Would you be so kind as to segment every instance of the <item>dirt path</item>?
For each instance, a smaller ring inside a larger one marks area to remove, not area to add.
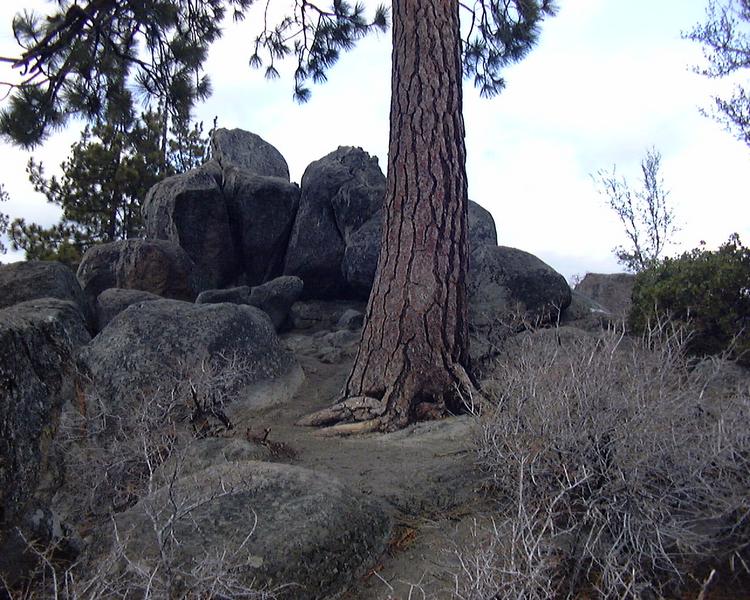
[[[294,352],[306,375],[306,380],[291,401],[267,409],[253,418],[254,435],[263,435],[270,428],[267,440],[294,449],[294,457],[278,459],[335,476],[354,489],[381,499],[393,518],[394,526],[388,550],[371,570],[358,579],[342,597],[346,600],[402,600],[453,599],[454,575],[462,569],[455,550],[473,545],[472,529],[476,521],[485,526],[490,508],[482,493],[480,476],[473,469],[473,442],[478,424],[472,417],[464,416],[419,424],[400,432],[346,438],[321,436],[319,430],[294,426],[297,419],[334,403],[351,368],[359,334],[329,325],[285,334],[281,339]],[[735,583],[730,579],[723,587],[716,583],[707,598],[745,598],[747,587],[743,579],[738,596]],[[540,335],[561,335],[561,331],[541,330]],[[685,597],[697,597],[699,591],[690,590]],[[736,383],[731,379],[721,384],[734,388]]]
[[[381,498],[392,515],[395,526],[388,551],[372,571],[356,582],[344,596],[348,600],[414,599],[450,597],[451,578],[445,571],[455,568],[455,559],[451,558],[454,543],[465,543],[474,516],[482,510],[478,476],[472,468],[471,442],[474,419],[466,416],[422,424],[397,433],[342,438],[321,436],[318,429],[295,426],[295,422],[301,417],[331,404],[342,387],[352,363],[358,335],[351,331],[324,331],[286,334],[282,339],[295,353],[306,375],[305,381],[290,403],[268,408],[253,419],[251,436],[264,437],[271,448],[281,449],[280,460],[333,475],[357,490]],[[292,457],[283,455],[289,448],[293,451]]]

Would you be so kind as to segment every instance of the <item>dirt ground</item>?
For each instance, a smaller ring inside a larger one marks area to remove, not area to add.
[[[280,460],[331,474],[357,490],[380,498],[391,514],[394,525],[387,551],[340,596],[344,600],[412,600],[455,599],[455,576],[462,571],[457,551],[472,546],[477,522],[486,524],[492,508],[483,491],[481,476],[474,467],[473,444],[479,424],[474,417],[467,415],[418,424],[400,432],[349,437],[325,437],[319,429],[295,426],[298,419],[333,403],[338,397],[352,364],[358,341],[358,332],[328,328],[285,333],[281,339],[295,354],[305,373],[306,379],[290,402],[271,407],[255,416],[252,423],[252,436],[262,437],[280,452]],[[734,578],[717,576],[717,581],[704,596],[699,588],[688,592],[684,597],[714,600],[750,598],[748,581],[734,582]]]
[[[473,466],[471,450],[475,420],[469,415],[416,425],[402,432],[351,437],[324,437],[318,429],[294,425],[298,419],[332,403],[341,389],[352,365],[358,335],[336,334],[335,347],[331,347],[321,334],[294,332],[281,337],[294,352],[307,377],[291,402],[269,408],[255,416],[251,425],[251,437],[265,438],[265,443],[279,453],[280,460],[333,475],[356,490],[380,498],[392,516],[394,524],[388,551],[342,596],[347,600],[392,600],[449,598],[453,582],[451,573],[458,568],[453,549],[467,542],[475,518],[484,511],[480,479]]]

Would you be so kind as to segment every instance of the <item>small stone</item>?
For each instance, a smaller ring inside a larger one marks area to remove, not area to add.
[[[340,329],[356,330],[362,328],[364,321],[364,315],[362,312],[351,309],[347,309],[341,316],[337,323],[337,327]]]

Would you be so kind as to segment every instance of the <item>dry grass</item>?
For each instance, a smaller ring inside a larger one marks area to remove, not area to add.
[[[684,587],[695,587],[693,577],[712,568],[746,571],[750,530],[750,399],[746,386],[712,402],[706,393],[721,375],[721,361],[715,369],[691,369],[684,353],[686,334],[667,323],[654,327],[644,339],[632,340],[617,332],[561,339],[553,335],[524,334],[514,352],[499,363],[494,374],[499,393],[482,417],[482,432],[477,445],[478,461],[498,499],[496,513],[485,523],[478,523],[472,545],[457,552],[460,568],[455,578],[454,597],[462,599],[633,598],[676,597]]]

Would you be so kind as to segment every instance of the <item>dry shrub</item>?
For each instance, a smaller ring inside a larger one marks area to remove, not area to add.
[[[134,390],[131,405],[125,410],[112,411],[106,398],[100,396],[93,385],[89,384],[83,412],[69,407],[62,415],[55,453],[64,458],[65,482],[59,498],[66,506],[66,519],[77,523],[107,519],[109,515],[126,509],[165,482],[155,476],[163,463],[172,456],[184,454],[196,438],[233,434],[233,426],[223,409],[234,400],[247,367],[236,356],[226,357],[219,355],[196,366],[177,363],[171,372],[165,374],[163,387],[146,393]]]
[[[21,589],[5,590],[10,600],[49,598],[72,600],[111,600],[127,598],[137,598],[145,600],[230,600],[237,599],[260,600],[278,600],[280,592],[290,586],[283,586],[270,590],[248,583],[245,575],[248,558],[244,546],[255,530],[255,523],[248,524],[250,528],[244,541],[239,544],[226,544],[220,549],[206,550],[189,561],[179,552],[180,538],[175,533],[177,526],[189,527],[193,522],[192,513],[203,504],[216,500],[224,494],[240,491],[236,488],[230,491],[221,490],[200,497],[180,498],[172,504],[166,503],[156,507],[149,507],[148,515],[158,542],[158,552],[150,557],[133,556],[128,547],[129,537],[120,537],[114,518],[111,525],[112,545],[100,555],[83,557],[76,563],[64,566],[50,559],[51,548],[41,549],[29,541],[29,548],[39,556],[40,568],[36,578]],[[168,494],[174,499],[171,487]]]
[[[194,526],[193,511],[239,489],[219,483],[209,489],[196,483],[191,494],[177,488],[192,446],[197,438],[228,434],[234,428],[222,409],[232,400],[236,384],[247,369],[236,357],[219,356],[192,369],[179,364],[165,378],[164,387],[146,395],[134,393],[129,411],[113,414],[106,401],[93,391],[86,397],[83,412],[68,406],[62,415],[54,451],[61,459],[64,484],[56,494],[55,507],[82,537],[89,537],[89,549],[72,564],[54,560],[55,548],[41,547],[29,539],[28,550],[37,556],[39,568],[20,589],[5,591],[10,598],[112,599],[137,597],[145,599],[182,598],[274,600],[280,590],[263,590],[247,584],[242,576],[246,553],[244,545],[256,529],[251,522],[244,542],[216,550],[208,550],[185,565],[180,557],[176,528]],[[147,560],[129,555],[127,539],[121,538],[114,516],[146,498],[145,511],[153,526],[159,554]]]
[[[684,352],[687,337],[683,330],[662,322],[636,341],[614,331],[565,339],[552,335],[524,334],[515,350],[497,365],[495,375],[498,392],[494,405],[484,411],[477,459],[498,499],[498,509],[489,522],[476,528],[473,546],[457,552],[460,565],[454,596],[463,599],[511,598],[526,599],[590,597],[613,598],[654,598],[677,593],[699,569],[723,566],[747,570],[750,509],[750,398],[746,386],[712,400],[707,392],[721,376],[721,363],[714,369],[691,369]]]
[[[245,484],[219,482],[209,488],[195,477],[191,485],[176,480],[176,470],[173,477],[160,493],[147,498],[142,508],[154,536],[155,547],[145,551],[131,548],[139,548],[142,544],[130,544],[130,533],[123,534],[118,528],[116,519],[112,519],[110,529],[105,535],[109,539],[98,546],[109,548],[100,556],[92,556],[64,572],[64,597],[72,599],[101,598],[184,599],[228,600],[232,599],[275,600],[284,586],[271,591],[247,582],[246,575],[250,558],[245,546],[255,531],[257,520],[247,523],[248,530],[242,542],[238,543],[228,541],[218,548],[206,544],[201,548],[194,547],[189,556],[180,551],[184,533],[201,528],[194,515],[205,505],[217,501],[224,496],[241,492]]]

